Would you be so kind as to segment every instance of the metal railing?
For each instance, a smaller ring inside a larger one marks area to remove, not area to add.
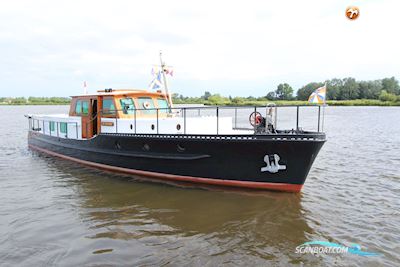
[[[295,128],[287,129],[294,133],[297,132],[303,132],[303,130],[300,126],[300,110],[303,108],[317,108],[317,127],[316,132],[321,132],[321,106],[299,105],[295,106],[287,105],[280,106],[270,105],[267,106],[213,106],[191,107],[159,108],[143,108],[139,109],[133,108],[118,109],[106,110],[108,111],[100,110],[85,124],[86,136],[89,136],[88,129],[90,124],[100,116],[101,118],[112,119],[115,123],[115,133],[126,133],[118,131],[118,119],[120,119],[117,112],[123,112],[124,115],[128,115],[128,118],[133,119],[134,128],[133,133],[137,135],[137,124],[138,118],[155,119],[155,128],[157,134],[162,134],[159,129],[160,123],[159,124],[160,118],[173,117],[179,117],[183,118],[183,134],[187,134],[187,118],[194,117],[215,116],[216,120],[216,132],[215,130],[216,135],[220,135],[220,117],[232,117],[232,130],[249,130],[253,131],[253,134],[260,134],[259,127],[256,123],[251,124],[250,114],[261,114],[264,119],[269,117],[274,129],[278,131],[278,109],[291,108],[296,110]],[[230,111],[233,116],[225,116],[226,111]],[[243,126],[246,116],[249,116],[247,120],[247,126]],[[100,133],[102,127],[101,120],[99,120],[100,126]],[[239,113],[242,111],[246,111],[251,113]],[[244,116],[239,115],[248,114]]]
[[[78,122],[71,122],[52,120],[47,119],[35,118],[32,116],[26,116],[28,119],[29,129],[33,131],[40,132],[53,136],[67,138],[72,138],[68,136],[68,125],[74,125],[75,131],[75,137],[79,139],[79,126]],[[66,125],[66,132],[64,133],[60,131],[61,127],[59,126],[63,123],[67,124]],[[48,131],[46,131],[45,123],[48,123]]]
[[[205,125],[215,127],[215,135],[225,134],[221,130],[221,125],[220,121],[222,117],[230,117],[232,120],[232,130],[247,130],[254,134],[269,134],[286,132],[297,133],[302,133],[304,132],[300,125],[300,111],[306,108],[317,108],[317,119],[316,132],[323,132],[324,112],[322,115],[322,126],[321,123],[321,106],[300,105],[298,106],[282,106],[268,105],[266,106],[213,106],[191,107],[159,108],[147,108],[137,109],[132,107],[119,110],[115,109],[106,111],[102,110],[98,112],[85,123],[59,121],[56,119],[47,119],[30,116],[25,116],[29,118],[29,129],[33,131],[42,132],[51,136],[64,137],[64,138],[83,137],[83,132],[79,130],[81,124],[86,134],[86,139],[93,134],[89,134],[90,125],[94,126],[93,121],[98,120],[98,129],[100,129],[97,134],[102,132],[102,119],[110,119],[114,121],[115,125],[115,133],[127,133],[118,129],[118,119],[121,119],[117,112],[122,112],[129,119],[133,119],[133,124],[130,129],[132,129],[134,134],[144,134],[138,131],[138,123],[139,118],[154,119],[155,124],[154,129],[156,134],[166,134],[160,130],[160,119],[175,117],[182,118],[183,125],[178,124],[180,128],[173,134],[193,134],[188,131],[188,118],[199,117],[215,117],[215,126],[209,125]],[[285,109],[295,109],[295,127],[288,127],[285,129],[278,129],[278,110]],[[260,126],[255,123],[257,114],[261,114],[262,118],[266,120],[266,124]],[[260,131],[260,127],[267,127],[269,122],[276,131]],[[74,125],[75,131],[75,136],[69,136],[68,129],[70,124]],[[60,129],[60,123],[66,123],[66,132],[61,134]],[[255,114],[254,122],[252,125],[251,114]],[[48,122],[48,132],[44,125]],[[98,119],[99,115],[101,119]]]

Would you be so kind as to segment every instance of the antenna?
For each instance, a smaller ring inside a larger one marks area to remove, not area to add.
[[[84,81],[83,86],[84,95],[87,95],[88,94],[86,81]]]
[[[165,64],[162,60],[162,51],[160,51],[159,56],[160,54],[160,59],[161,69],[163,77],[165,92],[167,96],[167,100],[171,109],[173,106],[171,96],[169,92],[168,87],[167,81],[165,73]]]

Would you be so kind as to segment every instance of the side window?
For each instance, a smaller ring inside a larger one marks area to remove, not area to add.
[[[104,116],[105,115],[115,115],[116,113],[116,111],[113,99],[109,98],[104,98],[103,101],[102,108]]]
[[[80,115],[82,112],[82,102],[81,100],[77,100],[76,102],[75,111],[76,115]]]
[[[125,99],[120,99],[120,104],[124,114],[134,114],[134,110],[135,108],[134,103],[132,99],[133,98],[123,98]]]
[[[63,122],[61,122],[60,125],[60,132],[66,134],[67,132],[67,123]]]
[[[158,108],[160,109],[159,112],[162,113],[168,113],[169,109],[168,103],[167,103],[166,99],[164,99],[158,98],[157,100]]]
[[[144,114],[156,114],[156,112],[154,102],[152,98],[150,97],[139,97],[138,100],[139,108],[143,115]]]
[[[89,102],[87,101],[82,101],[82,114],[84,115],[88,115],[89,113]]]
[[[50,124],[50,131],[55,131],[55,122],[51,121]]]

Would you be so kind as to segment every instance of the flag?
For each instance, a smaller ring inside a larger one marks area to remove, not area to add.
[[[310,96],[308,100],[309,103],[320,104],[325,104],[326,100],[326,92],[327,88],[326,87],[326,83],[324,86],[320,87],[313,92]]]
[[[154,76],[158,74],[160,70],[158,66],[153,66],[151,72],[152,75]]]
[[[173,76],[173,68],[171,67],[164,67],[164,70],[165,74],[172,76]]]
[[[161,78],[161,71],[157,71],[159,72],[155,74],[155,76],[149,86],[150,90],[155,89],[157,89],[164,86],[163,85]]]

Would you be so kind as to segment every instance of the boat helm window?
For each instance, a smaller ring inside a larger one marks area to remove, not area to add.
[[[114,104],[113,99],[109,98],[110,99],[103,99],[103,103],[102,108],[104,116],[105,115],[115,115],[116,113],[115,105]]]
[[[82,114],[84,115],[88,115],[89,113],[89,102],[87,101],[82,101]]]
[[[159,112],[162,113],[168,113],[169,109],[168,102],[167,103],[166,99],[158,98],[157,100],[158,108],[160,109]]]
[[[134,110],[135,108],[134,103],[132,98],[122,98],[124,99],[120,99],[120,104],[124,114],[134,114]]]
[[[76,115],[88,115],[89,111],[89,105],[88,101],[77,100],[75,107],[75,111]]]
[[[139,108],[143,114],[149,115],[152,114],[156,114],[155,106],[152,98],[150,97],[139,97],[138,100]]]
[[[75,108],[75,112],[77,115],[81,114],[82,108],[82,104],[81,100],[77,100]]]

